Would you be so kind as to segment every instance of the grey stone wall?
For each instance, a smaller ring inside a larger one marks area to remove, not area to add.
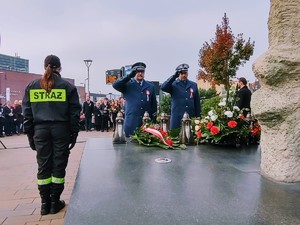
[[[262,127],[261,146],[261,171],[262,175],[274,180],[285,182],[300,182],[300,21],[300,0],[271,0],[271,5],[268,24],[269,30],[269,47],[266,53],[257,59],[253,65],[253,70],[256,76],[262,85],[261,89],[253,94],[253,99],[251,104],[254,114],[259,120]]]

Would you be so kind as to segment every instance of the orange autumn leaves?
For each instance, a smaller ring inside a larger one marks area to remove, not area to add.
[[[222,19],[222,24],[216,26],[215,38],[209,42],[205,42],[199,52],[199,63],[200,69],[198,73],[198,79],[202,79],[211,83],[212,87],[216,85],[224,84],[226,89],[230,87],[230,78],[235,77],[239,66],[243,66],[250,58],[253,54],[254,46],[254,42],[251,42],[249,37],[248,41],[244,40],[242,34],[234,35],[229,25],[229,19],[225,13]]]

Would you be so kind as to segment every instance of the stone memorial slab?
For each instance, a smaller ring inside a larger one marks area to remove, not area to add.
[[[206,145],[190,146],[185,150],[166,150],[155,148],[149,148],[136,144],[131,143],[114,145],[110,139],[88,139],[83,155],[72,195],[69,203],[65,220],[65,225],[173,225],[212,224],[217,225],[229,224],[233,225],[237,224],[250,225],[258,224],[262,225],[279,224],[300,224],[300,217],[299,213],[300,205],[300,184],[283,184],[273,182],[262,177],[259,170],[260,158],[260,151],[257,145],[238,149]],[[170,159],[171,163],[156,163],[157,158]]]

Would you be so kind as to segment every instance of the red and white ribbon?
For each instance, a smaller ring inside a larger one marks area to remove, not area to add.
[[[147,101],[149,101],[149,97],[150,93],[148,89],[147,91],[146,89]]]
[[[169,144],[164,140],[164,139],[162,135],[158,130],[151,128],[147,127],[149,128],[145,128],[144,126],[144,131],[145,131],[154,135],[160,139],[164,144],[168,146],[173,146]]]
[[[190,98],[193,98],[194,91],[191,87],[190,90]]]

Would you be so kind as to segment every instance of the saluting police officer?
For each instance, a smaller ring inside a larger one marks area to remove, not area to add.
[[[60,74],[61,68],[60,59],[54,55],[50,55],[45,58],[44,63],[45,72],[42,77],[33,81],[26,87],[22,105],[24,120],[24,130],[27,134],[29,142],[31,148],[37,152],[38,174],[37,172],[38,187],[42,202],[41,209],[41,215],[54,214],[61,210],[65,205],[64,201],[60,200],[60,196],[63,191],[64,187],[66,168],[68,161],[70,150],[75,145],[79,129],[79,120],[81,108],[79,101],[79,97],[75,86],[62,78]]]
[[[133,134],[135,129],[142,125],[142,120],[143,116],[146,111],[148,112],[152,121],[156,121],[157,107],[157,102],[155,93],[155,89],[153,83],[145,80],[144,78],[146,65],[141,62],[139,62],[132,65],[130,74],[119,79],[113,84],[113,88],[121,92],[126,100],[125,105],[125,116],[124,127],[125,133],[127,137]]]
[[[200,99],[197,84],[195,82],[188,80],[188,70],[189,66],[186,64],[181,64],[176,68],[176,72],[161,85],[161,90],[171,94],[172,103],[171,114],[170,129],[180,128],[181,123],[181,119],[186,111],[190,117],[199,117],[201,113]]]

